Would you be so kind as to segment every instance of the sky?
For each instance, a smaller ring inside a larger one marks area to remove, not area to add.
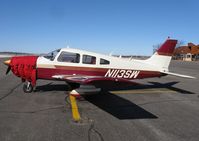
[[[199,0],[0,0],[0,51],[12,51],[34,53],[46,53],[56,49],[65,47],[76,48],[106,54],[113,53],[111,54],[132,55],[151,55],[153,51],[153,46],[164,42],[169,37],[180,40],[185,44],[191,42],[199,45],[199,14],[198,10],[199,4]]]

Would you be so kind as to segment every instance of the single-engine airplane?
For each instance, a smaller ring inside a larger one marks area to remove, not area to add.
[[[78,88],[82,84],[90,84],[104,81],[117,82],[129,82],[133,84],[133,79],[140,79],[154,77],[161,77],[167,75],[171,75],[188,78],[193,78],[195,77],[169,72],[168,68],[172,57],[173,52],[177,43],[177,40],[171,39],[167,39],[161,46],[149,59],[143,60],[128,59],[89,52],[77,49],[68,48],[64,48],[56,50],[52,52],[47,55],[41,56],[27,56],[13,57],[3,63],[9,66],[8,67],[6,74],[11,70],[17,76],[21,78],[23,82],[28,82],[24,84],[23,90],[26,94],[32,92],[36,84],[36,80],[38,79],[59,80],[67,82],[71,88],[71,92]]]

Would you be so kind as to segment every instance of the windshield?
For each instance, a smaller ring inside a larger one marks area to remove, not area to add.
[[[44,57],[51,60],[52,62],[54,60],[56,56],[60,51],[60,49],[58,49],[56,50],[51,52],[46,55],[42,56]]]

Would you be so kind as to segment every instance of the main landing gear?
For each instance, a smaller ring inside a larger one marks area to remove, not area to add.
[[[33,87],[31,83],[32,82],[26,82],[28,83],[24,83],[23,87],[23,91],[26,93],[31,93],[33,91]]]
[[[80,84],[76,83],[68,83],[67,82],[68,86],[69,95],[72,95],[78,97],[80,96],[78,92],[75,90],[78,89],[80,86]]]

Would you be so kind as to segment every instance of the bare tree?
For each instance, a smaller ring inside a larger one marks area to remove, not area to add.
[[[184,45],[185,45],[185,41],[181,40],[180,39],[177,43],[176,48],[181,46]]]
[[[153,45],[153,53],[154,53],[159,49],[162,44],[158,43],[160,44]]]

